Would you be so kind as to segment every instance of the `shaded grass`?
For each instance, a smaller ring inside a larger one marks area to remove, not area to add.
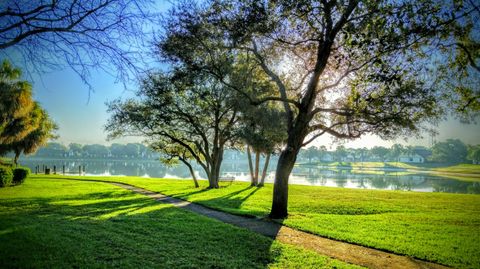
[[[0,268],[85,268],[110,267],[133,268],[296,268],[304,267],[319,268],[350,268],[354,266],[302,249],[280,243],[254,233],[176,208],[169,205],[161,204],[149,198],[106,184],[33,177],[23,185],[0,190]]]
[[[331,238],[376,248],[461,268],[476,268],[480,263],[480,252],[478,248],[480,237],[480,195],[437,193],[423,193],[396,191],[366,190],[290,185],[289,194],[289,218],[283,221],[285,225]],[[236,182],[227,187],[210,190],[205,189],[208,182],[201,181],[201,189],[193,189],[191,181],[179,180],[151,179],[128,177],[94,177],[97,179],[119,181],[187,200],[232,213],[246,215],[267,216],[271,205],[272,185],[268,184],[263,188],[250,187],[248,183]]]

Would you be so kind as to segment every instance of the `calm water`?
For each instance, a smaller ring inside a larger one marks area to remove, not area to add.
[[[480,183],[461,181],[438,176],[400,172],[385,172],[375,171],[375,174],[360,173],[352,170],[329,170],[325,168],[296,166],[290,178],[290,184],[297,184],[317,186],[325,186],[351,188],[401,190],[423,192],[439,192],[480,194]],[[42,159],[23,159],[20,164],[30,167],[33,173],[36,165],[45,165],[51,168],[55,165],[58,173],[62,173],[63,167],[69,172],[78,174],[78,166],[85,166],[87,175],[112,176],[134,176],[158,178],[190,178],[190,173],[185,166],[166,167],[157,161],[135,161],[123,160],[119,161],[105,160],[64,160]],[[227,161],[222,164],[222,176],[234,176],[239,181],[249,181],[247,163]],[[273,182],[276,163],[272,163],[265,182]],[[205,175],[200,167],[196,167],[197,175],[201,178],[205,178]]]

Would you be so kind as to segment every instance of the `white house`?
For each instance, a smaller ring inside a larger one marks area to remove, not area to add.
[[[398,161],[400,162],[409,163],[424,163],[425,159],[425,158],[417,154],[413,154],[409,155],[401,155],[398,157]]]

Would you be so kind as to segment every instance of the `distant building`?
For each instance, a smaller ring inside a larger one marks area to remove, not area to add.
[[[398,157],[398,161],[400,162],[409,163],[424,163],[426,159],[418,154],[411,154],[409,155],[401,155]]]

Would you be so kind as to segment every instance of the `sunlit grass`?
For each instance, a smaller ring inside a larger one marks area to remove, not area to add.
[[[282,222],[286,225],[332,238],[407,255],[456,267],[475,268],[480,262],[480,251],[478,247],[480,236],[480,195],[437,193],[422,193],[399,191],[365,190],[291,185],[289,192],[289,218]],[[181,180],[150,179],[130,177],[91,177],[97,179],[119,181],[195,202],[232,213],[260,216],[267,216],[271,205],[272,185],[268,184],[263,188],[249,187],[248,183],[236,182],[230,186],[212,190],[206,190],[207,182],[201,180],[201,188],[195,190],[191,181]]]
[[[354,266],[302,249],[280,243],[248,231],[157,202],[151,199],[108,184],[92,182],[71,181],[36,177],[30,178],[21,186],[0,189],[0,268],[90,268],[109,267],[132,268],[318,268],[350,268]]]

